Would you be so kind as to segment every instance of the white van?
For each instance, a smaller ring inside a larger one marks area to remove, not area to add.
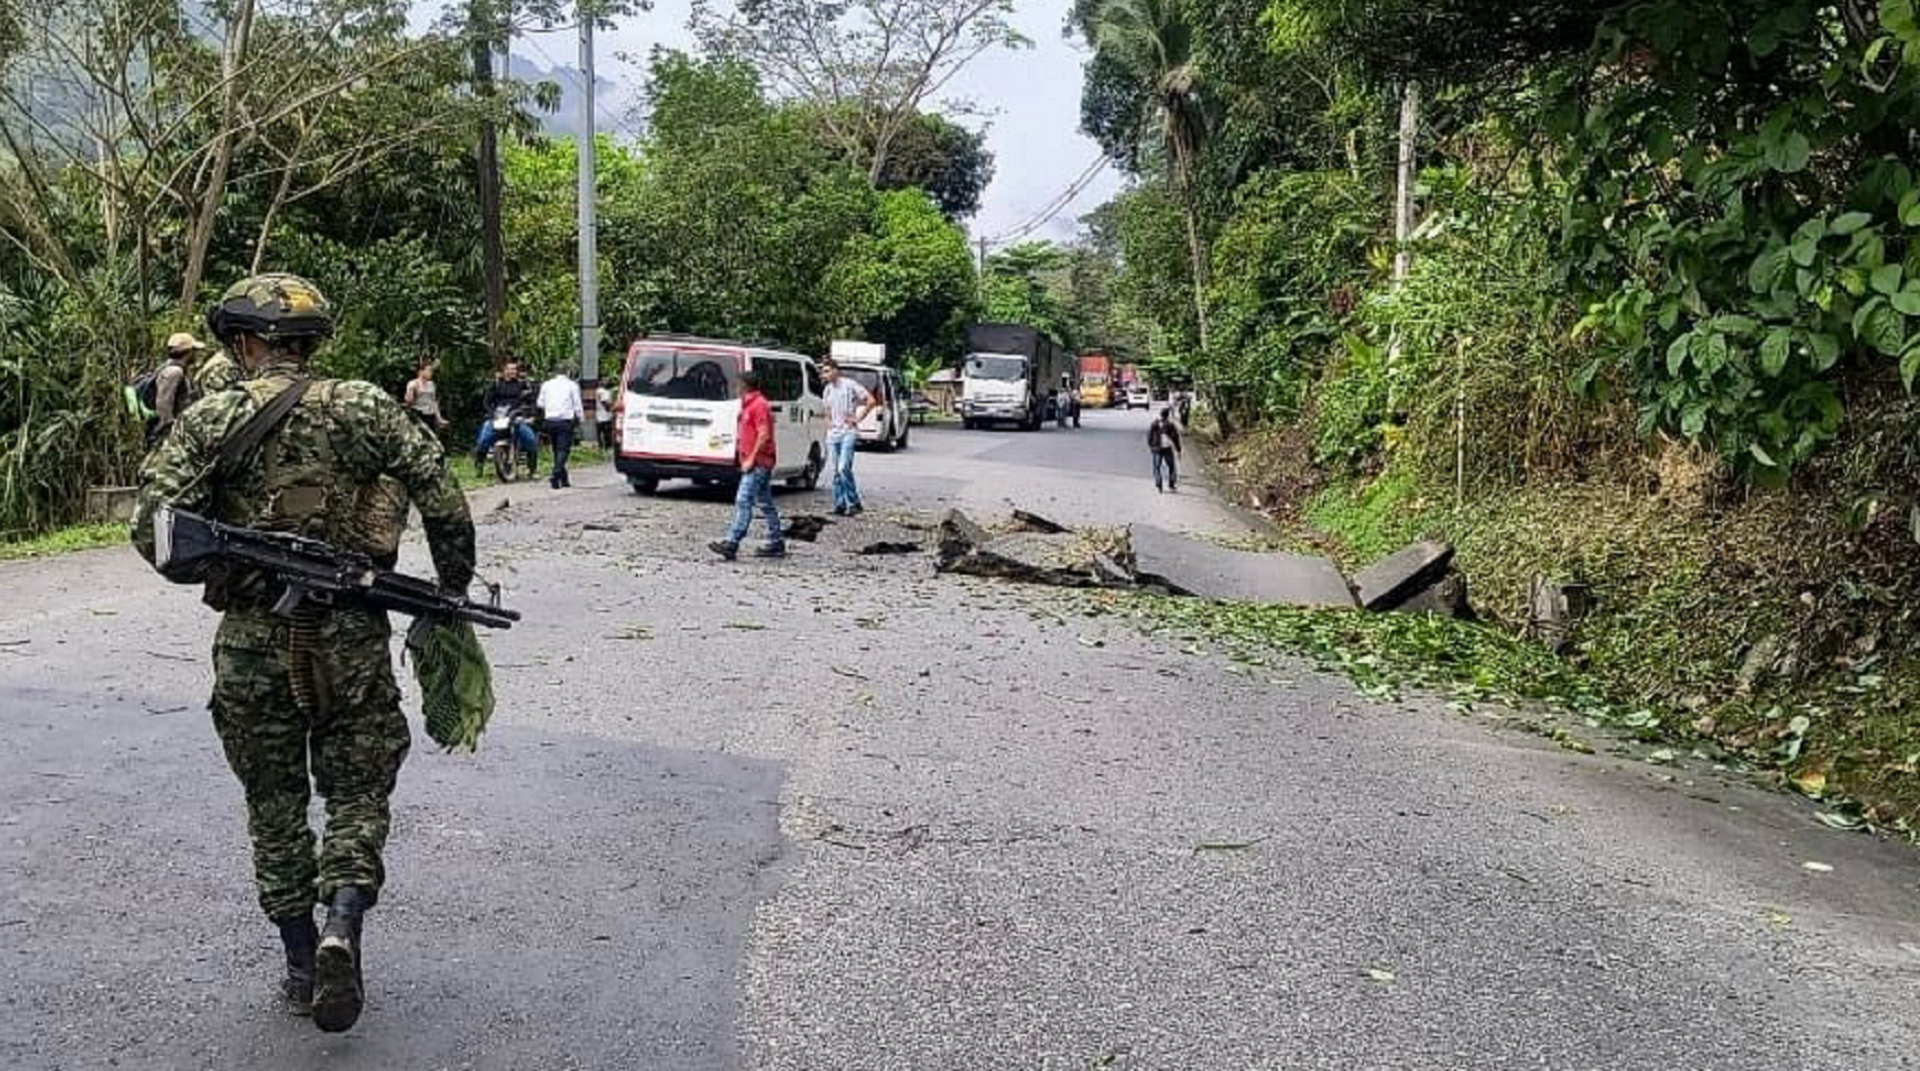
[[[749,368],[759,372],[775,426],[778,463],[775,476],[798,488],[815,488],[825,467],[827,421],[817,366],[806,356],[733,342],[677,336],[649,336],[631,345],[623,370],[614,419],[618,470],[639,494],[654,494],[663,479],[687,478],[706,485],[737,482],[736,438],[740,406],[740,374]]]
[[[910,397],[904,378],[899,371],[888,366],[841,361],[842,372],[868,390],[880,404],[863,419],[858,428],[859,439],[862,445],[874,445],[887,451],[902,450],[908,446],[910,431]]]

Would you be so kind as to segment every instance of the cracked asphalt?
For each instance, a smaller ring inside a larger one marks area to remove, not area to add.
[[[859,557],[866,543],[919,541],[933,513],[955,504],[989,520],[1017,504],[1067,523],[1245,534],[1246,524],[1192,472],[1176,497],[1153,493],[1144,452],[1145,414],[1090,413],[1082,430],[1020,434],[917,427],[910,451],[859,457],[869,511],[780,563],[719,563],[704,551],[731,506],[685,489],[640,499],[605,469],[580,469],[570,493],[535,484],[476,495],[484,571],[504,583],[525,624],[488,638],[501,709],[477,757],[437,754],[421,735],[400,781],[387,896],[368,922],[370,1009],[353,1033],[331,1038],[271,1010],[277,942],[254,908],[239,800],[204,711],[213,616],[122,548],[0,568],[0,1069],[656,1069],[1176,1069],[1868,1071],[1920,1063],[1920,861],[1906,845],[1824,829],[1808,804],[1712,774],[1574,754],[1418,699],[1381,706],[1301,664],[1250,676],[1227,661],[1025,588],[936,578],[926,556]],[[824,492],[781,496],[788,513],[825,513]]]

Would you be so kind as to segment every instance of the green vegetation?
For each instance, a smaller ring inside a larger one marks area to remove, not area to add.
[[[0,32],[0,531],[48,532],[77,521],[88,486],[132,483],[141,453],[140,430],[120,403],[123,382],[156,363],[168,332],[200,329],[200,310],[234,279],[259,270],[293,271],[313,278],[341,310],[338,333],[319,359],[326,374],[368,379],[398,394],[420,360],[437,360],[442,407],[463,436],[494,365],[511,354],[536,374],[576,362],[575,147],[540,132],[559,87],[495,81],[487,61],[517,31],[572,22],[577,7],[544,0],[461,0],[424,33],[388,0],[244,0],[210,7],[167,0],[55,1],[11,9]],[[980,287],[960,223],[976,208],[994,165],[981,136],[931,112],[938,87],[985,48],[1023,45],[1007,24],[1008,3],[938,2],[857,6],[761,3],[751,24],[698,16],[703,53],[655,52],[648,65],[645,137],[597,141],[603,362],[644,331],[667,330],[766,340],[817,351],[835,336],[884,342],[897,360],[954,361]],[[843,67],[831,93],[804,93],[811,58],[791,52],[783,29],[804,25]],[[498,248],[505,288],[497,324],[489,322],[490,249],[482,196],[496,177],[502,190]],[[618,0],[588,7],[605,21],[643,7]]]
[[[123,523],[106,523],[69,527],[19,541],[0,541],[0,561],[43,557],[102,547],[127,545],[128,527]]]
[[[1920,185],[1906,148],[1920,131],[1920,23],[1910,0],[1832,5],[1806,0],[1543,2],[1460,0],[1079,0],[1073,25],[1091,45],[1082,123],[1139,182],[1088,222],[1113,238],[1108,321],[1139,324],[1147,357],[1193,375],[1242,495],[1293,522],[1297,537],[1359,565],[1423,534],[1454,541],[1477,608],[1508,636],[1527,629],[1526,595],[1535,576],[1590,585],[1598,602],[1554,673],[1523,674],[1494,637],[1454,641],[1409,624],[1312,625],[1268,619],[1259,628],[1346,665],[1372,657],[1419,684],[1452,681],[1475,661],[1531,699],[1575,687],[1678,737],[1711,737],[1747,762],[1785,765],[1801,789],[1889,801],[1883,816],[1920,809],[1920,651],[1909,610],[1920,598],[1912,563],[1920,522]],[[1394,234],[1402,106],[1416,110],[1412,232]],[[1147,25],[1165,48],[1138,48]]]

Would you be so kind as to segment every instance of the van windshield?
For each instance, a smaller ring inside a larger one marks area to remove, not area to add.
[[[627,384],[628,390],[640,395],[666,399],[717,402],[728,401],[738,396],[740,361],[735,355],[661,348],[641,350],[634,364],[634,372]]]
[[[1025,359],[1015,356],[976,354],[967,359],[966,373],[969,378],[989,380],[1016,381],[1024,379],[1027,373],[1027,363]]]

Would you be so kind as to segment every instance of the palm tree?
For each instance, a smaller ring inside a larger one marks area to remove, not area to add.
[[[1088,21],[1089,35],[1098,53],[1131,74],[1151,105],[1151,115],[1158,131],[1142,131],[1142,137],[1156,137],[1166,154],[1169,178],[1186,218],[1196,320],[1202,352],[1207,349],[1208,323],[1206,300],[1207,255],[1202,237],[1194,188],[1194,162],[1209,133],[1194,55],[1194,27],[1187,19],[1180,0],[1101,0]]]

